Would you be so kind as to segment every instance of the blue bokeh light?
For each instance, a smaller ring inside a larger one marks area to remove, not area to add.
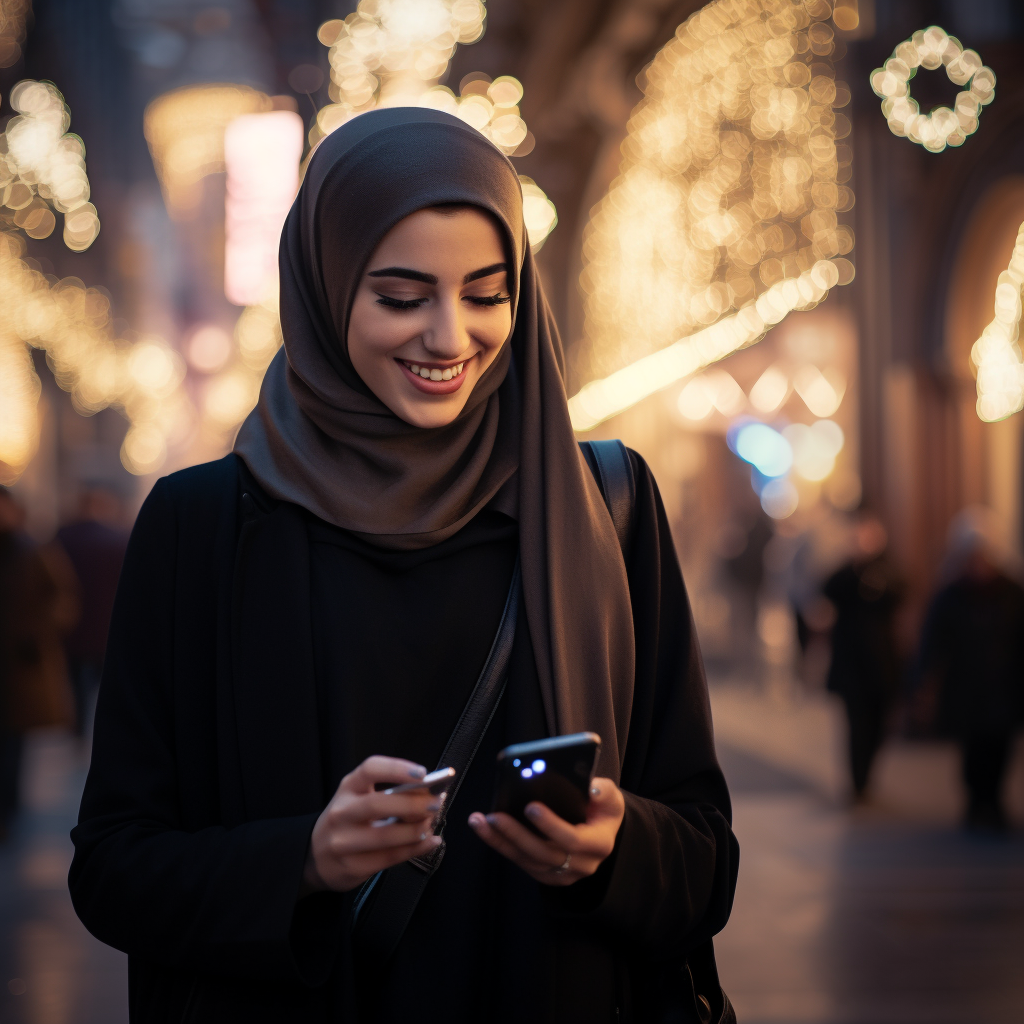
[[[767,425],[759,422],[749,422],[742,426],[735,435],[735,451],[742,459],[750,464],[764,477],[773,478],[784,476],[791,468],[793,461],[793,453],[791,445],[780,433]]]

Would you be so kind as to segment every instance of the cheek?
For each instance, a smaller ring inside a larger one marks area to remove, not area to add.
[[[357,299],[353,306],[348,329],[348,350],[350,359],[357,368],[388,356],[389,352],[402,345],[406,332],[398,318],[389,315],[373,300],[364,302]]]

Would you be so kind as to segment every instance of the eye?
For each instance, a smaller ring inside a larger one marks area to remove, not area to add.
[[[377,303],[387,307],[400,310],[405,310],[417,308],[427,301],[425,297],[409,300],[404,300],[391,297],[383,294],[378,293]]]
[[[496,306],[510,302],[511,295],[502,295],[498,294],[493,296],[467,296],[468,301],[474,305],[487,307]]]

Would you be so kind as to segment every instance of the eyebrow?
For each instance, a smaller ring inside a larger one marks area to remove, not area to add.
[[[408,268],[398,267],[390,267],[379,270],[368,272],[367,276],[375,278],[386,277],[398,278],[416,281],[432,285],[436,285],[438,281],[437,276]],[[469,273],[462,279],[464,284],[502,272],[507,272],[507,264],[503,262],[485,267]]]

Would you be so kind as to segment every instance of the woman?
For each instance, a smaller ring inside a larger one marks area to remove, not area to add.
[[[316,151],[285,227],[281,247],[281,307],[284,342],[230,457],[159,480],[139,515],[125,563],[97,715],[93,762],[83,801],[70,882],[77,913],[96,936],[129,953],[132,1021],[645,1021],[662,1019],[681,999],[675,980],[687,950],[722,928],[731,904],[737,857],[726,788],[716,762],[701,662],[665,516],[652,476],[637,455],[635,525],[627,567],[598,489],[574,441],[566,409],[559,344],[525,239],[520,188],[512,164],[471,127],[435,110],[395,108],[362,115],[328,137]],[[446,851],[392,957],[383,962],[354,948],[349,922],[356,888],[377,871],[432,850],[436,799],[374,790],[433,768],[472,690],[498,626],[518,556],[523,593],[505,693],[447,818]],[[573,827],[535,806],[544,841],[504,815],[489,815],[496,753],[509,743],[586,729],[604,740],[587,823]]]

